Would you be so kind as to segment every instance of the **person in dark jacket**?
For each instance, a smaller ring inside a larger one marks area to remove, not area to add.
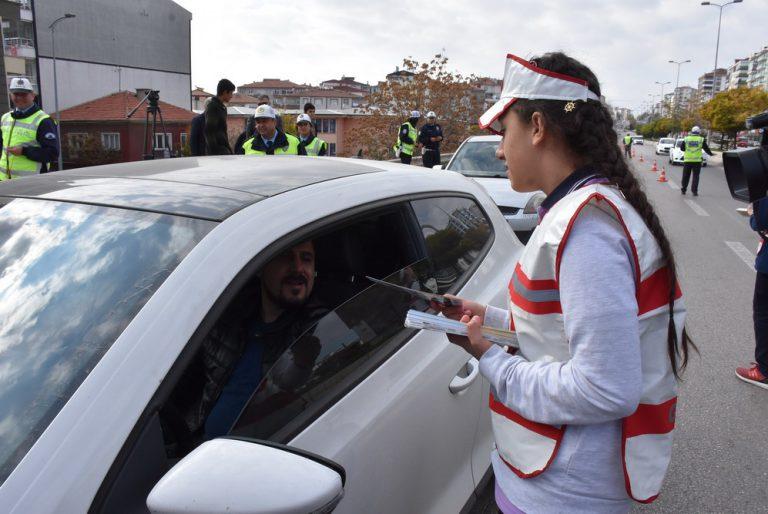
[[[190,150],[192,156],[204,156],[206,144],[205,139],[205,114],[202,113],[195,116],[191,121],[190,140]]]
[[[753,322],[755,338],[755,362],[749,367],[738,367],[735,374],[739,379],[764,389],[768,389],[768,252],[766,242],[768,242],[768,198],[763,198],[749,205],[748,212],[750,216],[750,227],[759,233],[762,241],[755,261],[756,277],[753,301]]]
[[[226,103],[230,101],[235,90],[234,84],[230,81],[226,79],[221,79],[217,86],[217,96],[210,99],[205,111],[205,129],[206,151],[206,155],[225,155],[233,153],[229,142],[227,128],[227,114]]]
[[[300,337],[330,310],[313,296],[315,269],[315,252],[313,241],[306,241],[287,250],[267,263],[259,274],[259,284],[246,289],[233,301],[229,310],[213,328],[202,344],[202,350],[188,373],[182,379],[184,387],[177,387],[178,392],[172,400],[173,412],[183,418],[181,436],[189,441],[179,441],[180,446],[189,449],[204,440],[226,435],[251,397],[265,378],[269,378],[271,386],[287,391],[295,390],[308,378],[320,350],[319,342],[313,337]],[[279,377],[271,369],[277,362],[284,364],[290,361]]]
[[[441,164],[440,151],[440,143],[443,139],[442,127],[436,123],[436,115],[433,111],[429,111],[426,117],[427,121],[420,131],[418,139],[419,143],[424,149],[423,154],[423,166],[427,168],[432,168],[433,166]]]
[[[247,120],[245,129],[238,137],[236,141],[234,149],[234,153],[241,155],[245,153],[243,146],[244,142],[254,136],[256,123],[255,122],[255,117],[251,116]]]

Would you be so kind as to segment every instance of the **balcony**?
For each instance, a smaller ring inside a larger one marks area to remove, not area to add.
[[[3,41],[4,51],[4,55],[14,57],[18,57],[26,59],[33,59],[36,57],[36,53],[33,41],[27,38],[5,38]]]

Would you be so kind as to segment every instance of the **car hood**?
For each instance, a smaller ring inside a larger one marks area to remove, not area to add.
[[[534,192],[522,193],[516,191],[512,189],[509,180],[505,178],[486,178],[470,177],[483,187],[488,193],[497,205],[508,207],[524,208],[531,196],[535,194]]]

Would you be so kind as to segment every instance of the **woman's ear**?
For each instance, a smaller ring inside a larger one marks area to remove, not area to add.
[[[530,125],[531,131],[531,144],[535,146],[542,144],[546,135],[546,124],[544,116],[539,112],[534,112],[531,117]]]

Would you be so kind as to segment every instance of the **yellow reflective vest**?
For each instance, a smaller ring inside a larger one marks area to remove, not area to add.
[[[400,138],[400,132],[398,132],[398,138],[393,148],[398,157],[401,153],[409,156],[413,155],[415,145],[418,138],[418,130],[409,122],[402,124],[407,125],[408,129],[408,136],[412,139],[413,143],[407,143],[403,142]]]
[[[310,143],[305,145],[304,147],[308,156],[319,156],[320,152],[324,146],[326,149],[326,156],[327,154],[327,144],[324,140],[314,137]]]
[[[274,155],[298,155],[299,145],[299,139],[289,134],[285,134],[288,144],[281,147],[276,147],[274,151]],[[257,135],[247,140],[243,145],[244,153],[247,155],[268,155],[266,151],[259,149],[254,149],[253,144],[256,137],[261,137]]]
[[[41,123],[49,117],[45,112],[39,110],[24,118],[15,119],[10,112],[4,114],[0,120],[0,129],[2,133],[3,148],[0,157],[0,181],[39,173],[42,167],[42,163],[30,159],[23,155],[17,156],[7,152],[7,148],[16,146],[29,147],[40,147],[37,138],[37,131]]]

